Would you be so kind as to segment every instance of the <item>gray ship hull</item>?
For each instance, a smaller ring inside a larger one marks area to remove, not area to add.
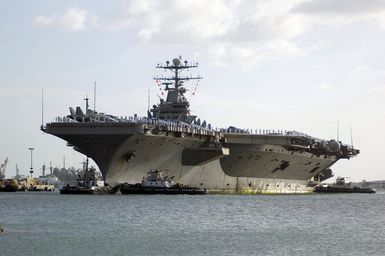
[[[149,132],[145,125],[129,123],[50,123],[44,130],[65,140],[78,151],[92,158],[100,169],[106,182],[112,185],[125,182],[133,184],[140,182],[147,171],[153,168],[161,169],[164,176],[173,177],[176,183],[190,186],[206,188],[211,193],[246,193],[250,194],[267,193],[307,193],[313,189],[307,186],[309,179],[325,170],[338,160],[335,155],[318,155],[301,150],[288,148],[289,142],[288,137],[280,136],[233,134],[223,134],[223,148],[218,150],[209,150],[211,154],[205,153],[206,159],[200,155],[211,135],[177,132],[160,132],[156,134]],[[185,150],[189,150],[187,155]]]

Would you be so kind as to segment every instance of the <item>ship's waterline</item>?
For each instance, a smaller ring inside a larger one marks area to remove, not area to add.
[[[121,118],[111,115],[107,115],[88,109],[88,101],[85,114],[79,106],[74,110],[70,107],[70,115],[48,124],[41,129],[63,139],[76,150],[92,158],[98,165],[106,182],[112,185],[120,183],[139,183],[149,169],[156,168],[162,170],[163,174],[173,178],[175,182],[183,185],[206,188],[212,193],[245,193],[249,194],[266,193],[306,193],[312,190],[308,185],[310,180],[317,181],[331,177],[330,166],[340,159],[353,157],[358,154],[358,150],[339,141],[318,139],[298,132],[262,131],[256,134],[251,131],[239,129],[231,126],[225,129],[215,129],[209,124],[190,114],[189,103],[184,95],[186,91],[183,83],[200,77],[181,77],[182,70],[196,67],[196,65],[176,59],[156,67],[172,71],[173,76],[156,78],[164,85],[167,92],[167,99],[163,99],[148,112],[148,116],[144,118],[133,117]]]

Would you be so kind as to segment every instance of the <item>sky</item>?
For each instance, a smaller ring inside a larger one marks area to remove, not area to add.
[[[53,121],[55,117],[69,115],[68,107],[84,106],[84,98],[89,96],[93,105],[94,81],[97,85],[96,111],[122,116],[145,115],[147,110],[147,92],[150,87],[151,104],[157,103],[160,92],[153,77],[163,73],[155,69],[156,64],[180,56],[186,60],[199,63],[199,70],[194,73],[204,77],[198,85],[191,83],[187,94],[191,104],[191,112],[217,127],[237,126],[241,128],[295,130],[323,139],[336,139],[339,121],[339,137],[346,145],[351,143],[349,127],[352,126],[353,144],[362,152],[351,160],[340,160],[332,168],[336,176],[350,177],[352,181],[385,179],[385,157],[383,148],[385,141],[385,0],[379,0],[291,0],[251,1],[243,0],[179,1],[175,0],[91,1],[17,1],[1,0],[0,5],[0,108],[2,116],[0,130],[0,163],[8,156],[7,177],[14,176],[17,163],[21,174],[28,174],[30,166],[30,154],[29,147],[33,147],[33,167],[36,175],[40,174],[42,164],[62,167],[64,157],[67,166],[80,167],[85,156],[66,146],[65,141],[40,131],[42,121],[41,92],[44,87],[44,123]],[[196,93],[191,95],[196,86]]]

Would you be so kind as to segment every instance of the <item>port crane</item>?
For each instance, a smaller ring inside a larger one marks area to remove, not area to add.
[[[5,172],[8,161],[8,158],[5,158],[5,160],[3,164],[1,164],[0,169],[0,180],[4,179],[5,175]]]

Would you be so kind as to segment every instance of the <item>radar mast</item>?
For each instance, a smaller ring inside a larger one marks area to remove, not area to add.
[[[192,69],[198,67],[198,63],[190,63],[186,60],[182,61],[181,55],[179,58],[174,58],[171,62],[166,60],[166,64],[158,64],[155,68],[172,71],[172,76],[158,76],[154,78],[157,82],[164,86],[164,90],[167,91],[167,98],[165,102],[162,98],[158,105],[154,105],[149,116],[153,118],[169,120],[176,120],[185,122],[190,123],[196,118],[190,115],[189,107],[189,103],[185,96],[187,90],[184,86],[184,82],[192,80],[199,80],[203,78],[201,76],[183,75],[182,72],[186,70]]]

